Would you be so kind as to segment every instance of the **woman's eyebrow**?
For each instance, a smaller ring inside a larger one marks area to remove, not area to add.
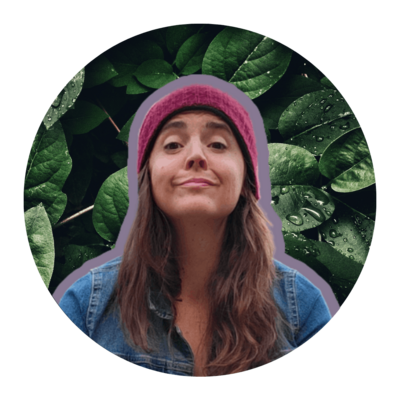
[[[217,121],[210,121],[206,123],[205,127],[208,129],[222,129],[224,130],[231,135],[232,135],[231,129],[229,127],[226,123]],[[179,120],[175,121],[173,121],[167,122],[163,128],[162,128],[160,133],[172,128],[184,129],[187,128],[187,124],[183,121]]]

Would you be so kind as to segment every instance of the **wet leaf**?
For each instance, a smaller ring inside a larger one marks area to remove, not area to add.
[[[306,150],[292,145],[278,143],[268,144],[269,154],[270,176],[272,186],[273,185],[287,185],[296,184],[300,185],[309,184],[314,184],[319,175],[318,163],[313,155]]]
[[[203,60],[202,71],[203,74],[212,75],[232,83],[245,93],[252,99],[261,95],[271,88],[284,74],[289,64],[291,56],[291,50],[277,42],[269,38],[263,36],[256,33],[236,28],[227,27],[215,37],[208,48]]]
[[[126,93],[129,94],[139,94],[146,93],[152,90],[152,89],[146,86],[141,84],[135,76],[132,76],[127,86]]]
[[[335,211],[331,219],[322,224],[319,228],[319,230],[326,241],[331,244],[333,249],[348,258],[360,264],[364,264],[369,251],[374,228],[374,221],[363,214],[351,208],[332,196],[335,206]]]
[[[66,112],[72,108],[82,90],[83,82],[85,78],[85,68],[83,67],[76,71],[53,99],[51,103],[43,115],[42,120],[47,130],[54,125]]]
[[[166,41],[168,50],[171,55],[175,55],[178,51],[185,41],[195,34],[201,29],[202,25],[190,24],[188,25],[181,25],[168,27],[166,34]]]
[[[126,214],[129,204],[128,187],[127,168],[124,168],[108,177],[101,187],[95,201],[93,212],[93,223],[98,234],[105,239],[109,241],[114,241],[118,238],[119,231]]]
[[[61,216],[65,208],[67,201],[67,197],[61,190],[72,168],[72,161],[68,151],[67,145],[64,133],[60,122],[59,121],[47,130],[42,123],[36,136],[29,156],[25,181],[24,193],[25,211],[42,203],[48,215],[48,218],[53,226]]]
[[[330,218],[335,208],[333,201],[330,195],[322,190],[312,186],[292,185],[272,185],[271,190],[272,200],[271,204],[274,210],[282,221],[282,230],[289,232],[298,232],[317,227]]]
[[[331,188],[338,192],[353,192],[367,187],[375,183],[375,179],[371,156],[364,136],[360,128],[351,131],[339,138],[330,145],[323,154],[320,160],[319,166],[321,173],[331,179]]]
[[[28,239],[31,251],[36,265],[46,287],[49,287],[49,285],[53,271],[55,257],[54,242],[51,225],[45,209],[41,203],[37,206],[32,208],[25,212],[25,222]]]
[[[341,136],[355,128],[359,128],[359,124],[350,108],[343,98],[340,93],[334,90],[323,90],[315,92],[309,93],[301,97],[288,106],[281,116],[278,125],[280,133],[286,142],[306,149],[316,155],[321,155],[332,142]]]

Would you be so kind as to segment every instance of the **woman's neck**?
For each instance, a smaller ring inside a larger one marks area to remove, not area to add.
[[[208,220],[204,219],[188,220],[175,222],[174,226],[176,237],[177,251],[177,255],[180,268],[181,288],[181,298],[190,301],[198,301],[203,299],[206,294],[206,287],[212,273],[218,265],[227,219],[219,220]]]

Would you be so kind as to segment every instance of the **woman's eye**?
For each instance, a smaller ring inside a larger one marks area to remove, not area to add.
[[[171,142],[164,146],[165,149],[168,150],[174,150],[179,148],[180,144],[176,142]]]
[[[165,149],[170,150],[175,150],[177,149],[172,149],[168,146],[175,145],[181,146],[180,145],[180,144],[175,142],[170,142],[172,143],[168,143],[165,147]],[[212,145],[217,144],[221,146],[223,147],[217,150],[221,150],[226,149],[226,146],[223,144],[219,142],[215,142],[210,145]]]
[[[226,148],[227,147],[223,144],[219,142],[214,142],[216,143],[212,143],[211,146],[217,149],[220,149],[221,150]]]

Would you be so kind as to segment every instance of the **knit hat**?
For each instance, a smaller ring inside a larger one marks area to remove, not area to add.
[[[155,139],[153,135],[171,114],[187,107],[198,106],[207,106],[223,113],[231,120],[243,138],[248,150],[254,170],[254,177],[255,195],[258,200],[260,198],[256,142],[253,128],[251,120],[246,110],[237,100],[220,90],[208,85],[193,84],[176,90],[161,99],[150,108],[145,117],[139,132],[138,147],[137,172],[139,173],[143,166],[148,155],[148,146],[150,141]]]

